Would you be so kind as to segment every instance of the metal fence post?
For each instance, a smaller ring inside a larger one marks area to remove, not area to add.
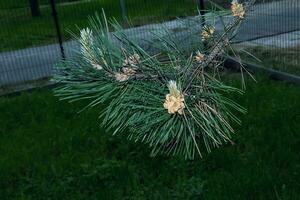
[[[120,4],[122,15],[123,20],[127,23],[128,21],[128,16],[126,4],[125,0],[120,0]]]
[[[206,24],[205,15],[205,5],[204,0],[199,0],[199,6],[201,18],[201,25],[202,27],[201,27],[203,31],[203,28],[204,28]],[[203,45],[205,49],[207,46],[207,42],[205,41],[203,41]]]
[[[37,17],[41,16],[40,7],[39,9],[39,4],[38,0],[29,0],[29,1],[31,12],[32,17]]]
[[[55,0],[50,0],[51,7],[52,13],[53,18],[54,20],[57,36],[58,41],[59,43],[62,59],[65,59],[65,55],[63,46],[62,37],[60,29],[59,21],[57,13],[55,4]]]
[[[204,0],[199,0],[199,6],[201,18],[202,27],[206,26],[205,25],[205,5]]]

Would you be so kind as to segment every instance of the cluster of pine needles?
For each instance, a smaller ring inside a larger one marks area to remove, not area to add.
[[[226,85],[220,80],[218,72],[224,62],[224,57],[237,31],[253,1],[239,3],[233,0],[231,10],[231,19],[229,23],[225,24],[223,32],[216,32],[213,24],[207,24],[198,35],[201,42],[195,52],[188,53],[182,49],[174,37],[167,30],[162,28],[164,34],[153,33],[158,53],[148,52],[136,41],[114,20],[107,20],[104,13],[101,17],[97,15],[90,20],[90,28],[82,29],[78,38],[80,49],[72,58],[63,61],[58,67],[55,79],[59,84],[54,93],[63,100],[76,101],[85,99],[90,102],[85,108],[102,109],[99,117],[102,125],[115,134],[124,134],[131,140],[147,144],[152,150],[152,155],[163,153],[170,155],[180,155],[187,159],[194,159],[196,155],[202,156],[202,151],[206,149],[209,153],[213,149],[231,141],[231,136],[234,131],[230,124],[241,122],[233,113],[238,112],[245,113],[245,109],[225,96],[231,92],[243,93],[241,90]],[[215,18],[229,13],[216,12]]]

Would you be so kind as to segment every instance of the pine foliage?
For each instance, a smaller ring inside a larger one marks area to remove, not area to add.
[[[188,53],[182,49],[176,40],[168,31],[163,29],[167,34],[153,33],[160,54],[153,54],[146,51],[131,37],[127,35],[120,25],[114,20],[109,21],[103,16],[97,16],[90,20],[90,28],[83,29],[78,40],[80,44],[80,50],[71,58],[62,62],[59,66],[55,80],[61,85],[55,89],[55,94],[63,100],[76,101],[84,99],[90,101],[86,108],[96,109],[102,104],[100,119],[102,125],[115,134],[124,134],[131,140],[147,144],[152,150],[152,156],[160,153],[183,156],[188,159],[193,159],[197,154],[201,156],[204,149],[209,152],[213,149],[231,141],[231,135],[234,131],[230,124],[241,122],[234,114],[237,111],[245,114],[245,109],[230,99],[226,97],[229,92],[243,93],[238,89],[225,85],[218,77],[218,70],[222,65],[223,61],[222,56],[226,51],[239,26],[242,22],[253,1],[241,3],[234,1],[232,5],[232,20],[226,24],[223,32],[217,34],[213,25],[207,25],[199,35],[205,45],[200,45],[195,52]]]

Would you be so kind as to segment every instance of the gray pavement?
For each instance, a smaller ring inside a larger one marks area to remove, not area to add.
[[[300,39],[299,35],[300,31],[300,0],[284,0],[282,1],[256,5],[250,13],[248,17],[240,28],[239,32],[235,39],[236,43],[250,41],[252,45],[264,45],[282,47],[287,47],[300,45]],[[0,53],[0,86],[18,84],[51,76],[53,73],[53,67],[61,58],[58,44],[44,46],[31,48],[16,51]],[[188,48],[200,42],[199,38],[199,33],[201,30],[199,17],[191,17],[179,20],[175,20],[161,24],[154,24],[125,30],[127,34],[133,37],[146,49],[152,51],[152,44],[151,42],[152,36],[151,32],[161,32],[162,25],[177,37],[183,48]],[[73,41],[64,43],[67,56],[71,56],[73,49],[78,49],[78,45]],[[217,30],[222,28],[222,24],[220,20],[216,22]],[[223,20],[225,21],[229,20],[229,16]],[[190,27],[194,27],[191,31]]]

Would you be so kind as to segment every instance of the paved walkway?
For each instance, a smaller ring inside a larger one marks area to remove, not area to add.
[[[241,27],[239,32],[234,41],[239,42],[251,41],[251,44],[276,46],[279,47],[287,47],[300,45],[300,0],[284,0],[282,1],[256,5],[250,15]],[[35,80],[51,76],[53,67],[60,59],[60,52],[57,44],[31,48],[10,52],[0,53],[0,86],[10,85]],[[201,30],[199,17],[191,17],[185,19],[172,21],[164,23],[163,26],[167,27],[180,42],[183,48],[188,48],[199,43],[199,33]],[[132,35],[145,49],[152,50],[152,45],[149,41],[152,37],[151,32],[160,32],[162,24],[153,24],[126,30],[127,34]],[[64,43],[67,57],[72,54],[72,49],[78,48],[77,44],[73,41]],[[220,20],[216,22],[217,29],[222,29],[222,24]],[[192,31],[190,27],[194,27]],[[225,21],[230,19],[226,18]]]

